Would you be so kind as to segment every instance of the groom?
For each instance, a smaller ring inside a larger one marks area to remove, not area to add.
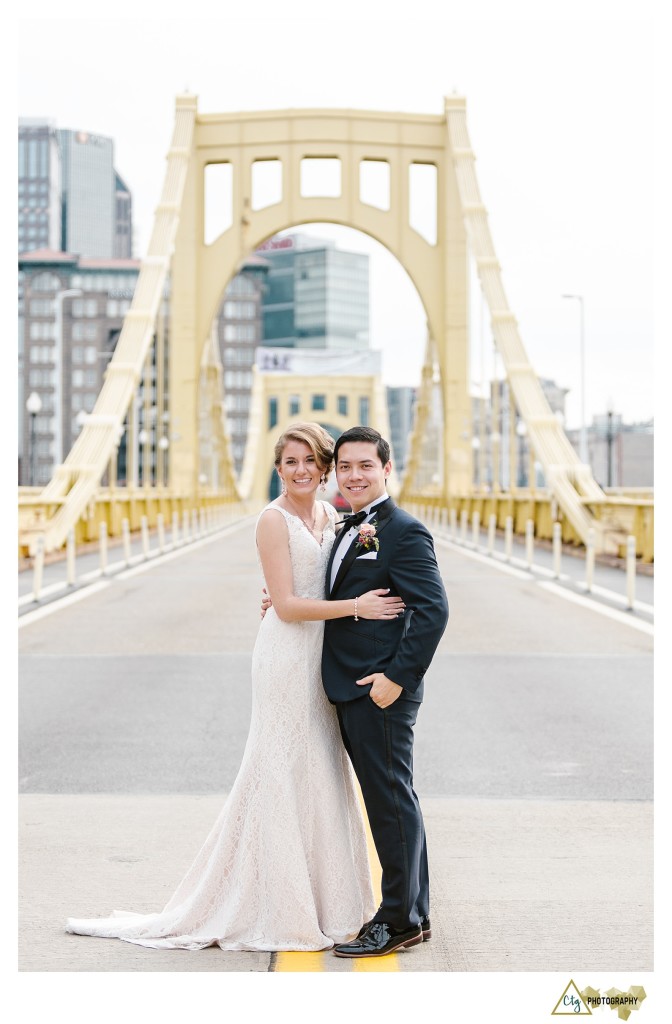
[[[423,695],[424,677],[448,622],[448,604],[429,531],[417,520],[396,506],[385,490],[391,468],[389,443],[374,429],[358,425],[343,433],[336,442],[334,456],[339,489],[353,509],[336,540],[327,569],[326,590],[328,599],[350,599],[376,588],[390,588],[390,596],[400,595],[406,606],[405,616],[396,620],[332,619],[325,623],[322,669],[323,682],[328,698],[336,707],[343,740],[361,787],[370,827],[382,869],[382,902],[373,919],[363,926],[355,940],[333,947],[338,957],[374,957],[417,944],[430,937],[428,864],[423,818],[413,784],[413,729]]]

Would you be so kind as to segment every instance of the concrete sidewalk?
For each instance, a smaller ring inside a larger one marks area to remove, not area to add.
[[[151,912],[162,908],[198,851],[220,809],[223,795],[61,795],[27,794],[20,797],[20,970],[36,972],[257,972],[303,970],[338,972],[357,970],[456,972],[513,971],[652,971],[652,805],[647,802],[423,798],[432,883],[432,941],[402,954],[358,963],[334,957],[331,953],[301,954],[237,953],[211,948],[197,952],[153,950],[118,941],[65,934],[65,917],[105,916],[113,909]]]

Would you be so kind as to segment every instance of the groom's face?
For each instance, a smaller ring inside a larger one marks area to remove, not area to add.
[[[386,480],[391,470],[391,461],[384,465],[378,456],[376,444],[368,442],[346,442],[339,449],[336,467],[337,482],[341,493],[349,502],[355,513],[385,493],[386,487]]]

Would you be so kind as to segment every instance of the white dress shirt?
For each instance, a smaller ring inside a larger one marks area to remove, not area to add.
[[[354,538],[359,531],[361,524],[357,526],[342,529],[335,542],[337,548],[334,557],[331,568],[330,585],[330,591],[333,589],[334,583],[342,562]],[[378,506],[388,499],[389,496],[386,491],[383,495],[379,496],[361,510],[366,512],[368,517],[361,522],[368,522]]]

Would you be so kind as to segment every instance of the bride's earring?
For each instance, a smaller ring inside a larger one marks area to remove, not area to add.
[[[287,494],[287,490],[286,485],[282,477],[278,474],[280,478],[281,484],[281,492],[283,496]]]
[[[320,488],[321,492],[325,492],[326,490],[327,479],[325,475],[322,475],[320,479]]]

